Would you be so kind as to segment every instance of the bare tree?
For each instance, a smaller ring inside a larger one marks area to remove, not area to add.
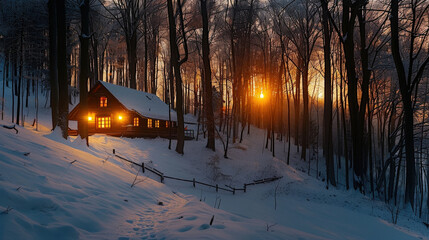
[[[426,67],[429,62],[429,55],[420,60],[424,44],[427,40],[429,30],[429,26],[424,25],[427,17],[429,5],[426,1],[414,0],[408,1],[408,9],[399,9],[399,0],[391,0],[391,14],[390,18],[391,42],[391,46],[392,56],[395,63],[404,112],[403,123],[403,130],[405,137],[406,169],[406,178],[405,203],[409,203],[414,210],[414,195],[416,183],[415,180],[416,177],[414,149],[414,105],[413,95],[421,80]],[[409,44],[408,50],[408,54],[401,55],[400,36],[406,35],[406,42],[402,42],[403,45]],[[406,17],[401,22],[398,16],[399,12],[405,16],[411,13],[411,17]],[[408,55],[407,63],[408,67],[407,72],[405,69],[404,59],[402,56]]]
[[[80,39],[81,43],[80,50],[80,68],[79,81],[80,103],[80,115],[81,119],[78,122],[78,128],[79,134],[82,139],[86,139],[87,146],[89,146],[88,130],[87,111],[87,100],[88,88],[87,90],[90,63],[89,62],[89,41],[90,35],[89,24],[89,15],[90,9],[89,0],[84,0],[80,6],[81,10],[81,34]]]
[[[120,26],[123,32],[125,38],[127,49],[127,58],[129,66],[129,87],[135,89],[136,89],[136,80],[137,58],[137,43],[139,39],[138,34],[138,30],[142,19],[144,15],[144,11],[143,4],[141,0],[113,0],[114,9],[110,10],[106,8],[110,14],[114,17]]]
[[[180,58],[179,49],[177,44],[176,29],[176,22],[175,15],[173,9],[173,5],[172,0],[167,0],[167,5],[169,28],[170,54],[171,60],[171,65],[174,71],[174,75],[176,90],[176,108],[178,125],[177,134],[177,140],[176,151],[180,154],[184,154],[184,124],[183,105],[182,80],[181,75],[180,66],[187,61],[188,57],[188,51],[186,35],[185,31],[183,18],[182,7],[180,0],[177,0],[177,10],[179,18],[180,26],[180,31],[182,32],[183,42],[183,47],[185,52],[185,56],[181,59]]]
[[[207,120],[208,136],[207,146],[205,147],[212,149],[214,152],[215,148],[215,135],[214,130],[215,126],[214,121],[213,107],[212,88],[211,70],[210,63],[210,57],[209,34],[209,19],[207,7],[207,0],[201,0],[201,12],[203,24],[202,49],[203,58],[204,66],[204,73],[205,95],[205,111]]]
[[[309,0],[301,0],[288,10],[288,22],[285,24],[287,32],[286,31],[287,36],[294,45],[298,56],[298,63],[293,64],[298,68],[296,83],[298,90],[299,82],[299,75],[302,74],[302,88],[303,106],[302,143],[301,159],[306,160],[307,149],[309,142],[309,123],[310,119],[309,112],[309,93],[308,88],[310,79],[309,78],[309,72],[311,57],[320,33],[317,27],[317,6]],[[297,98],[299,94],[297,91]]]
[[[59,93],[58,114],[58,125],[61,129],[63,138],[67,138],[68,134],[68,108],[69,104],[68,91],[67,65],[66,52],[67,45],[66,40],[66,19],[65,0],[59,0],[56,5],[57,15],[57,32],[58,36],[57,38],[58,46],[57,44],[58,78]]]
[[[331,32],[329,21],[329,13],[327,3],[326,1],[321,0],[321,4],[326,6],[322,6],[322,17],[323,33],[324,65],[324,76],[325,80],[324,85],[324,114],[323,121],[324,125],[323,132],[323,152],[325,156],[326,162],[326,169],[327,183],[331,183],[334,187],[336,185],[334,167],[333,151],[332,136],[332,97],[331,66]]]

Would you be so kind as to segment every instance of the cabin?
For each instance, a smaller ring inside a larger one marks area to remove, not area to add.
[[[88,112],[81,112],[79,103],[69,114],[67,118],[71,121],[88,121],[88,135],[99,134],[104,134],[114,136],[137,137],[147,137],[152,138],[156,137],[173,138],[177,138],[177,115],[174,110],[170,110],[168,105],[159,98],[156,95],[116,85],[100,81],[88,92]],[[193,130],[188,130],[186,126],[190,124],[195,124],[192,118],[185,116],[185,140],[194,139],[194,134]],[[77,129],[69,129],[69,135],[73,136],[78,134]]]

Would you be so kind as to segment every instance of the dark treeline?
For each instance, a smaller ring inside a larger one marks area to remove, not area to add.
[[[224,1],[202,0],[56,0],[0,0],[0,45],[3,61],[3,91],[11,91],[12,99],[2,99],[2,119],[5,101],[11,101],[11,121],[21,125],[26,121],[23,108],[28,108],[28,97],[38,94],[37,86],[46,97],[45,107],[52,107],[52,128],[59,126],[66,138],[68,103],[74,103],[76,94],[81,91],[79,102],[85,105],[87,89],[100,80],[156,94],[178,112],[178,139],[175,151],[184,154],[184,114],[194,114],[198,119],[198,138],[207,138],[207,147],[215,151],[215,138],[219,139],[227,159],[230,143],[241,142],[251,134],[251,124],[265,130],[264,145],[275,156],[284,145],[285,160],[289,165],[291,152],[298,152],[302,161],[308,162],[308,172],[326,181],[326,186],[353,188],[374,198],[381,199],[396,209],[410,205],[417,216],[428,218],[429,204],[428,95],[429,77],[429,2],[424,0],[341,1],[323,0],[230,0]],[[79,125],[80,136],[87,139],[86,126]],[[325,164],[319,170],[319,155]]]

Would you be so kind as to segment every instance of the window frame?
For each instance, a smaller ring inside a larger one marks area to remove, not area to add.
[[[96,128],[99,129],[111,129],[112,125],[112,121],[111,116],[97,116],[96,119]]]
[[[104,108],[108,106],[108,98],[105,96],[100,96],[99,101],[99,107]]]
[[[133,126],[135,127],[139,127],[140,125],[140,119],[138,117],[134,117],[133,120]]]

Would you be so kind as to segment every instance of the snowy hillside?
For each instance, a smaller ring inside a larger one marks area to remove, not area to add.
[[[168,141],[164,139],[133,139],[96,136],[90,138],[91,147],[87,148],[80,140],[62,140],[58,132],[39,132],[18,126],[19,133],[0,127],[0,213],[0,239],[209,239],[425,239],[427,232],[423,224],[401,216],[399,221],[404,227],[389,224],[389,213],[382,203],[373,202],[357,193],[334,190],[321,190],[324,183],[295,168],[287,166],[282,160],[270,157],[270,153],[262,151],[261,143],[250,140],[232,147],[229,159],[223,159],[221,151],[213,153],[204,148],[204,141],[186,141],[185,155],[181,156],[167,149]],[[167,175],[200,180],[205,182],[239,186],[254,179],[277,175],[283,176],[281,181],[249,187],[247,193],[237,192],[234,196],[230,193],[201,187],[193,188],[191,183],[181,183],[169,180],[164,184],[119,159],[112,154],[113,147],[121,155],[131,160],[143,162],[162,171]],[[253,128],[254,135],[263,133]],[[274,207],[275,198],[277,202],[276,211]],[[213,225],[209,225],[213,215]]]
[[[316,178],[316,162],[311,163],[311,175],[307,173],[308,163],[299,161],[295,149],[291,153],[291,166],[285,163],[285,149],[282,143],[277,142],[276,158],[264,148],[264,131],[252,127],[250,136],[245,136],[243,143],[230,145],[228,160],[223,158],[222,143],[217,141],[217,152],[205,149],[205,139],[185,142],[185,155],[179,155],[173,150],[168,150],[168,139],[135,139],[110,137],[102,135],[91,136],[89,149],[80,139],[72,138],[65,140],[60,137],[60,132],[50,132],[50,109],[43,107],[45,100],[42,91],[39,95],[39,120],[38,131],[31,125],[35,115],[34,101],[30,99],[30,107],[24,109],[25,127],[16,126],[19,132],[0,127],[0,239],[214,239],[429,239],[429,230],[407,209],[400,209],[397,225],[392,224],[391,210],[383,203],[353,191],[346,191],[340,183],[338,189],[325,189],[323,164],[319,163],[320,177]],[[132,161],[154,167],[169,176],[199,181],[228,188],[224,185],[239,188],[253,180],[277,176],[283,176],[279,181],[247,187],[247,192],[239,191],[235,194],[198,185],[194,188],[191,183],[166,179],[164,184],[155,176],[113,155],[113,148],[119,156]],[[1,125],[11,126],[11,88],[5,88],[5,117]]]
[[[429,0],[345,0],[341,1],[283,0],[196,1],[176,0],[0,0],[0,240],[73,240],[77,239],[148,240],[391,240],[429,240]]]
[[[134,177],[133,170],[111,159],[107,153],[104,159],[80,150],[81,146],[77,143],[64,144],[64,141],[56,141],[58,133],[45,136],[20,128],[18,134],[2,128],[0,144],[1,184],[0,193],[1,210],[11,209],[8,213],[4,212],[0,217],[0,238],[5,239],[55,239],[98,238],[145,237],[158,239],[164,237],[168,239],[177,236],[198,238],[209,233],[211,239],[228,238],[241,235],[243,240],[253,236],[260,238],[265,235],[264,222],[237,216],[221,210],[216,210],[193,197],[173,192],[169,187],[147,178],[143,178],[140,183],[131,188]],[[213,213],[216,215],[216,222],[210,228],[208,224]],[[277,238],[281,235],[280,231],[270,237]],[[243,229],[255,229],[249,233]],[[160,201],[164,205],[158,205]]]

